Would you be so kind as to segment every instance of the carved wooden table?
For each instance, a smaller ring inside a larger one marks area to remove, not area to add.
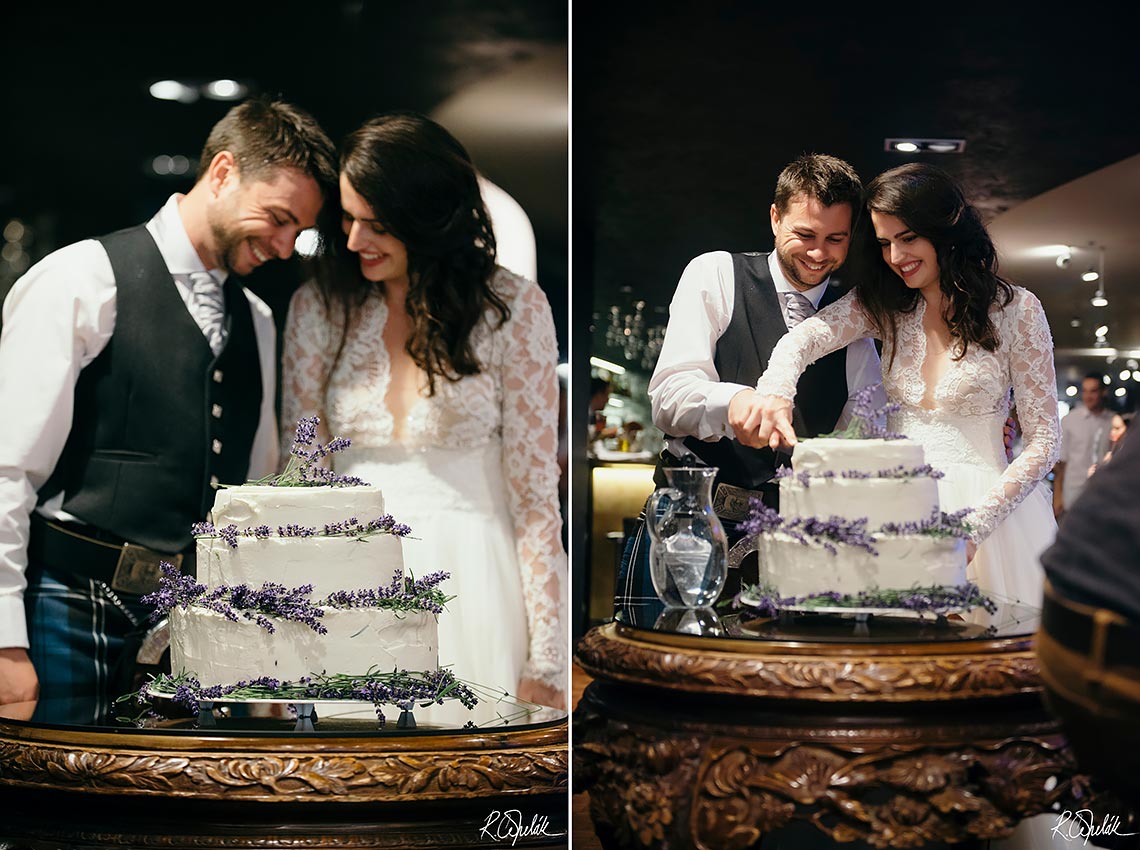
[[[284,724],[271,729],[229,728],[92,729],[0,721],[0,848],[192,847],[476,847],[515,846],[567,846],[568,773],[567,714],[545,708],[522,724],[473,730],[376,730],[374,722],[317,723],[323,731],[293,733]]]
[[[659,606],[623,611],[617,621],[590,631],[577,646],[577,661],[593,678],[574,715],[574,791],[590,791],[591,815],[605,847],[743,848],[771,835],[774,846],[808,846],[809,841],[776,842],[779,835],[807,834],[812,847],[851,841],[878,848],[941,845],[1007,836],[1020,819],[1058,807],[1085,808],[1096,802],[1055,724],[1042,705],[1031,639],[1036,622],[1034,609],[1007,605],[982,624],[875,617],[865,621],[807,613],[763,620],[669,611],[654,623]]]

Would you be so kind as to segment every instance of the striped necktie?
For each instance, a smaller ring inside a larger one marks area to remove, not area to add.
[[[215,357],[221,352],[225,338],[225,304],[222,286],[208,272],[194,272],[189,275],[191,290],[190,311],[204,334]]]
[[[809,298],[797,292],[783,292],[787,307],[787,325],[790,330],[805,319],[813,315],[817,311]]]

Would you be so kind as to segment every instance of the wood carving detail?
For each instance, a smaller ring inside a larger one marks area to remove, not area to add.
[[[770,655],[758,656],[700,653],[637,643],[616,638],[599,628],[585,635],[577,649],[578,660],[592,675],[691,690],[823,701],[861,699],[877,701],[927,701],[1001,696],[1035,692],[1041,689],[1033,652],[931,656],[865,657]]]
[[[712,748],[694,794],[693,842],[701,848],[744,847],[795,818],[810,821],[837,842],[862,841],[873,847],[917,847],[927,843],[1006,837],[1020,818],[1049,811],[1053,803],[1072,801],[1074,764],[1068,754],[1042,741],[1013,740],[982,747],[963,746],[937,751],[887,747],[872,751],[848,751],[834,747],[796,746],[773,758],[744,742]]]
[[[199,797],[341,796],[354,792],[370,799],[427,799],[451,796],[478,796],[505,792],[548,793],[566,789],[568,782],[568,755],[564,747],[518,753],[444,753],[425,755],[340,757],[336,758],[305,757],[188,755],[175,757],[118,755],[0,741],[0,780],[28,784],[44,783],[101,790],[133,790],[145,793],[190,794]]]

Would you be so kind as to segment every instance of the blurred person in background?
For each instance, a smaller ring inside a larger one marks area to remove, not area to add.
[[[1083,377],[1081,384],[1081,405],[1071,410],[1061,421],[1062,433],[1060,461],[1054,466],[1053,497],[1054,516],[1059,519],[1081,493],[1088,479],[1087,470],[1102,459],[1107,450],[1113,413],[1106,408],[1107,391],[1101,373],[1090,372]]]

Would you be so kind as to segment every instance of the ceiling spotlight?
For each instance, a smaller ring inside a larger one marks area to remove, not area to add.
[[[1120,371],[1118,378],[1122,381],[1128,380],[1131,375],[1131,370],[1125,370]]]
[[[197,89],[175,80],[163,80],[153,83],[149,88],[149,93],[156,99],[175,101],[186,104],[196,102],[199,96]]]
[[[241,99],[248,93],[248,87],[232,79],[219,79],[209,82],[203,89],[205,96],[214,100],[228,101]]]
[[[1126,362],[1128,367],[1131,369],[1140,369],[1140,362],[1133,358],[1129,358]]]
[[[1120,387],[1115,390],[1115,396],[1122,397],[1126,395],[1127,391],[1125,387]]]
[[[1072,257],[1071,249],[1065,246],[1064,250],[1058,253],[1055,260],[1057,267],[1062,268],[1066,268],[1071,263]]]
[[[1066,396],[1073,397],[1077,395],[1078,391],[1077,387],[1074,385],[1069,385],[1066,389]]]
[[[964,151],[966,144],[965,140],[961,139],[929,138],[917,138],[900,137],[885,139],[884,150],[908,153],[919,152],[944,154],[949,153],[960,153]]]
[[[1077,328],[1081,326],[1081,321],[1079,317],[1074,316],[1070,321],[1070,327]]]
[[[1086,282],[1093,282],[1099,279],[1099,273],[1095,269],[1090,266],[1090,268],[1086,272],[1082,274],[1081,279]]]
[[[1097,337],[1103,337],[1107,335],[1108,329],[1108,325],[1099,325],[1094,332]]]
[[[1140,370],[1134,370],[1132,373],[1132,379],[1137,382],[1140,382]]]
[[[1104,293],[1103,289],[1098,289],[1094,295],[1090,300],[1090,304],[1094,307],[1104,307],[1108,305],[1108,301]]]

